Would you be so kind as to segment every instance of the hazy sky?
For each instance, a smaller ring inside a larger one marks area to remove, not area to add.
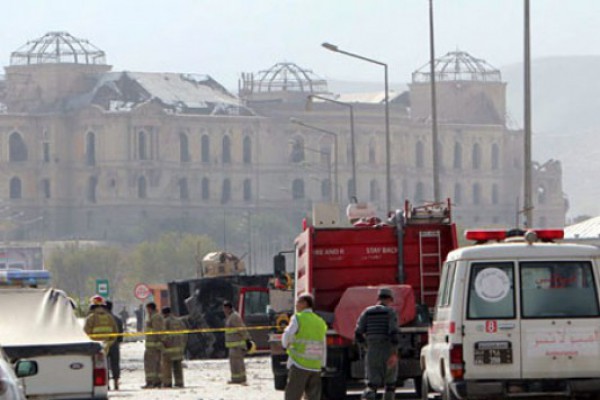
[[[258,72],[280,61],[292,61],[312,70],[322,77],[345,80],[378,81],[382,78],[382,68],[327,51],[319,45],[328,40],[347,50],[386,62],[390,65],[390,81],[409,82],[411,72],[423,65],[428,59],[428,0],[174,0],[168,1],[138,0],[20,0],[3,3],[2,12],[5,17],[0,25],[0,55],[3,65],[8,65],[10,53],[28,41],[54,30],[65,30],[78,37],[85,38],[106,52],[108,61],[117,70],[207,73],[231,89],[235,89],[240,72]],[[522,60],[522,22],[523,0],[435,0],[436,51],[439,56],[458,47],[499,67]],[[582,54],[600,54],[596,39],[600,36],[600,0],[532,0],[532,53],[534,57]]]

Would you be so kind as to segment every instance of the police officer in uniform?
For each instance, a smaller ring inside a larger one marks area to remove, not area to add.
[[[162,353],[161,370],[161,375],[162,387],[172,387],[172,377],[174,377],[174,387],[184,387],[182,363],[186,342],[187,334],[166,334],[163,338],[164,349]],[[161,311],[165,322],[165,331],[180,331],[185,329],[185,326],[181,320],[172,315],[170,307],[163,307]]]
[[[144,365],[146,385],[141,387],[144,389],[155,388],[161,387],[161,381],[160,376],[162,351],[164,347],[162,340],[161,335],[146,335],[145,342]],[[146,333],[157,332],[164,331],[164,319],[157,310],[157,305],[153,302],[151,302],[146,305],[147,316],[146,327]]]
[[[109,350],[116,340],[116,337],[106,336],[101,336],[104,334],[111,334],[118,333],[118,328],[116,322],[107,309],[105,300],[102,296],[96,295],[90,299],[90,312],[86,318],[84,330],[89,335],[93,335],[92,339],[102,341],[104,344],[104,350],[105,354],[108,354]]]
[[[395,396],[398,356],[397,357],[399,335],[397,314],[395,310],[390,307],[393,302],[393,291],[389,288],[380,288],[378,292],[378,303],[365,309],[358,320],[355,332],[356,341],[367,345],[366,366],[367,387],[361,398],[368,400],[376,399],[378,388],[385,387],[384,400],[392,400]]]

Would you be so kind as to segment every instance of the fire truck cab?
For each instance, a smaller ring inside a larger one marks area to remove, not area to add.
[[[422,349],[421,360],[423,371],[422,398],[426,399],[431,391],[441,393],[444,399],[500,398],[515,396],[559,396],[600,395],[600,301],[598,287],[600,280],[600,251],[597,247],[551,242],[562,238],[563,230],[533,230],[519,233],[514,237],[502,231],[467,231],[465,237],[480,244],[451,251],[444,265],[434,316],[427,346]]]

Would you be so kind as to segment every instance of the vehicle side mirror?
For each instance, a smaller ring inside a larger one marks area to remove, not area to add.
[[[38,374],[38,365],[36,361],[25,360],[17,362],[15,368],[16,376],[20,378],[32,376]]]
[[[284,255],[282,254],[278,254],[273,257],[274,270],[274,276],[279,277],[281,277],[285,275],[286,271],[286,259]]]

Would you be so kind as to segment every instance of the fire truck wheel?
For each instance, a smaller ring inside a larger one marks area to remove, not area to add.
[[[323,378],[322,382],[323,386],[323,392],[325,399],[330,400],[346,400],[346,395],[347,387],[346,380],[344,376],[337,376],[335,377],[331,377]]]
[[[275,390],[281,391],[285,390],[287,382],[287,375],[275,375],[274,378],[274,384]]]

